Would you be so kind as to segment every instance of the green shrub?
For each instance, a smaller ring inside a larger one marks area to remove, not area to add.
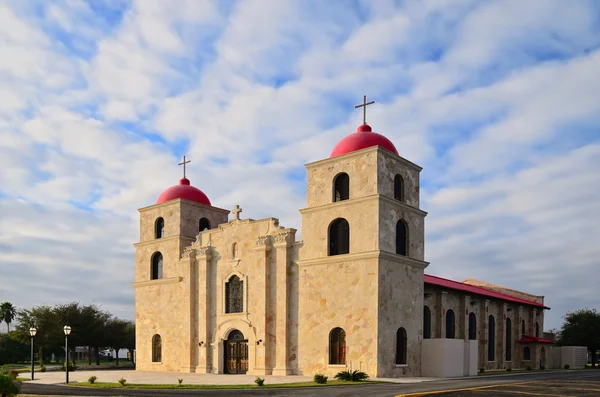
[[[511,372],[513,370],[511,369],[513,368],[510,367],[506,368],[507,373],[508,372]]]
[[[46,368],[44,365],[41,365],[40,370],[39,368],[40,372],[46,372],[47,369]]]
[[[571,367],[570,366],[569,364],[565,364],[564,367],[565,370],[567,370]]]
[[[527,369],[529,371],[533,370],[532,369],[532,367],[531,366],[527,366],[526,370]]]
[[[90,384],[94,384],[97,379],[97,377],[95,376],[90,376],[92,377],[88,378],[88,381]]]
[[[8,371],[8,376],[15,380],[18,378],[19,372],[11,369],[11,370]]]
[[[541,365],[539,369],[541,370],[545,370],[545,366]]]
[[[69,372],[73,372],[79,367],[77,366],[71,362],[69,364]],[[62,364],[61,371],[66,371],[65,367],[65,363],[63,362]]]
[[[15,396],[20,392],[21,388],[21,383],[17,381],[10,375],[0,375],[0,395],[4,397],[11,397]]]
[[[483,367],[479,369],[479,373],[484,373],[485,371],[485,367],[484,369]]]
[[[126,382],[126,379],[122,377],[122,379],[121,377],[118,381],[119,384],[121,384],[121,386],[125,386]]]
[[[262,387],[264,384],[264,379],[257,376],[254,382],[260,387]]]
[[[369,377],[366,373],[361,371],[356,370],[352,371],[350,370],[346,370],[344,371],[340,371],[340,372],[336,374],[334,378],[339,380],[346,381],[351,381],[355,382],[367,380]]]
[[[314,375],[314,382],[320,384],[326,384],[327,382],[328,377],[322,374],[318,374],[320,373]]]
[[[178,378],[178,381],[179,385],[182,385],[183,381],[183,378]]]

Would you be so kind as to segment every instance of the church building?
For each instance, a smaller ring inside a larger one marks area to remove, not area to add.
[[[302,240],[296,240],[296,229],[280,225],[278,218],[251,219],[241,217],[242,209],[237,204],[232,211],[214,206],[205,193],[193,186],[184,173],[178,184],[165,190],[154,204],[140,209],[140,242],[136,243],[135,293],[136,305],[136,370],[265,375],[333,375],[344,369],[360,369],[373,377],[450,376],[460,357],[460,375],[472,374],[474,370],[543,366],[552,340],[542,338],[545,298],[474,280],[458,282],[425,274],[424,224],[427,213],[420,208],[420,167],[400,156],[392,141],[373,131],[363,116],[363,124],[334,147],[328,158],[307,164],[307,205],[300,211],[302,218]]]

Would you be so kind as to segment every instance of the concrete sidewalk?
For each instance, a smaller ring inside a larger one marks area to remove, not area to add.
[[[81,382],[86,382],[90,376],[97,376],[96,382],[115,382],[124,377],[129,384],[178,384],[178,378],[183,379],[183,384],[237,385],[254,385],[255,376],[248,375],[204,374],[194,374],[174,372],[156,372],[125,370],[95,370],[91,371],[75,371],[69,373],[70,383]],[[55,372],[35,373],[35,380],[27,383],[40,384],[65,384],[66,374],[62,372]],[[267,384],[278,384],[304,382],[313,381],[313,376],[275,376],[267,375],[262,377]],[[395,383],[417,383],[438,380],[437,378],[386,378],[384,379],[371,379]],[[21,377],[26,378],[30,374],[22,373]]]

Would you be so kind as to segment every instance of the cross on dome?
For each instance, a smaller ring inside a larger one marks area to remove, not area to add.
[[[363,97],[363,103],[358,105],[355,105],[355,108],[358,108],[362,107],[363,109],[363,124],[366,124],[366,108],[367,106],[375,103],[375,101],[367,102],[366,99],[367,98],[365,94]]]
[[[232,213],[233,213],[235,217],[235,220],[240,220],[240,212],[242,212],[242,208],[237,205],[237,203],[231,212]]]
[[[183,165],[183,177],[186,178],[186,164],[191,162],[189,161],[191,160],[187,160],[186,162],[186,157],[184,154],[183,158],[183,162],[177,164],[179,165]]]

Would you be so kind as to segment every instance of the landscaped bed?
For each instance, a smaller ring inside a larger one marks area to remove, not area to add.
[[[120,383],[104,382],[96,382],[93,384],[86,382],[70,383],[69,386],[99,388],[106,388],[147,389],[250,389],[273,388],[298,388],[309,387],[332,386],[358,385],[384,383],[379,381],[361,381],[357,382],[333,380],[323,384],[319,384],[313,381],[281,384],[264,384],[263,386],[251,385],[209,385],[187,384],[177,385],[179,384],[125,384],[123,387]]]

